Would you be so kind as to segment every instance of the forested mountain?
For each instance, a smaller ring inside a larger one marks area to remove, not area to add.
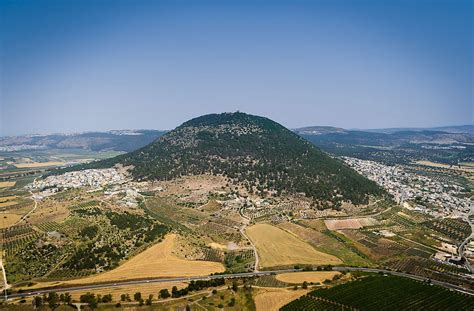
[[[277,195],[283,193],[303,193],[319,202],[349,200],[357,204],[367,202],[369,194],[379,194],[383,191],[373,183],[346,166],[340,161],[332,158],[301,137],[277,123],[269,119],[238,112],[236,113],[210,114],[190,120],[164,135],[152,143],[136,151],[107,160],[89,164],[83,168],[111,166],[115,164],[133,165],[132,175],[139,180],[148,180],[152,179],[167,180],[184,175],[211,174],[221,174],[241,183],[251,192],[261,194],[272,192]]]

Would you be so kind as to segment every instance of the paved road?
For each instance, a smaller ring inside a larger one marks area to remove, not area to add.
[[[206,280],[224,278],[236,278],[258,276],[286,273],[297,273],[302,271],[302,269],[284,269],[278,270],[231,274],[213,275],[209,276],[193,277],[160,278],[115,282],[77,286],[51,288],[47,289],[41,289],[29,292],[12,294],[7,297],[10,298],[15,298],[32,296],[36,295],[40,295],[51,292],[68,292],[89,290],[103,288],[110,288],[119,286],[172,282],[188,282],[194,280]],[[380,272],[408,278],[420,281],[427,281],[427,278],[409,274],[381,269],[365,268],[340,266],[336,266],[332,268],[335,271],[360,271],[378,273]],[[448,283],[432,280],[431,283],[437,285],[453,290],[459,291],[467,294],[474,295],[474,291],[470,290]]]

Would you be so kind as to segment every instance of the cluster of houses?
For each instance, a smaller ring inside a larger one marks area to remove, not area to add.
[[[109,168],[107,169],[91,169],[79,171],[69,172],[59,175],[48,176],[48,178],[36,180],[28,186],[32,189],[41,190],[54,188],[65,189],[85,187],[90,187],[94,189],[100,189],[107,185],[123,183],[128,179],[125,173],[119,169],[115,168]]]
[[[428,177],[407,172],[401,166],[388,166],[372,161],[364,160],[353,158],[345,157],[344,160],[348,165],[363,175],[372,180],[387,190],[401,204],[410,201],[416,210],[440,217],[444,217],[452,215],[461,215],[469,212],[472,202],[470,199],[461,195],[463,188],[455,184],[449,184],[434,180]]]

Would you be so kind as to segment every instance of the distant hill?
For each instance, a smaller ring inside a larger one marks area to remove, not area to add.
[[[342,128],[333,127],[329,126],[307,126],[309,127],[305,127],[294,129],[293,130],[293,131],[301,135],[323,135],[333,133],[342,133],[346,132],[346,130]]]
[[[396,128],[374,129],[365,129],[360,131],[370,132],[374,132],[390,134],[398,132],[403,132],[407,131],[412,132],[435,131],[450,133],[463,133],[474,134],[474,125],[462,125],[458,126],[445,126],[441,127],[423,128]]]
[[[210,174],[221,174],[244,185],[251,192],[263,194],[268,190],[276,194],[287,193],[304,193],[318,204],[322,202],[332,202],[338,204],[343,200],[351,201],[356,204],[367,203],[369,195],[383,192],[375,183],[360,175],[339,161],[330,157],[307,141],[279,124],[267,118],[237,112],[236,113],[211,114],[189,120],[152,143],[136,151],[106,160],[89,164],[81,168],[106,167],[119,163],[133,166],[132,175],[139,180],[168,180],[185,175]]]
[[[165,133],[164,131],[150,130],[117,130],[119,131],[101,132],[92,132],[73,134],[30,135],[7,137],[0,137],[0,151],[38,150],[45,149],[83,149],[97,151],[111,150],[129,152],[140,148],[150,143]]]
[[[449,164],[456,164],[459,162],[470,162],[474,161],[474,134],[468,133],[447,132],[438,130],[428,130],[392,129],[385,132],[376,130],[371,131],[349,130],[340,129],[315,132],[297,129],[297,133],[323,150],[331,154],[339,156],[347,156],[370,160],[374,160],[390,164],[410,163],[416,160],[427,160]],[[470,129],[462,127],[465,131]]]

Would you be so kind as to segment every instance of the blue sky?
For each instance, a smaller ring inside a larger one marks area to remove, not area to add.
[[[1,41],[0,86],[0,136],[31,133],[71,132],[133,128],[171,129],[190,118],[208,113],[238,110],[269,117],[289,127],[328,125],[352,128],[417,127],[473,123],[473,6],[471,1],[414,0],[368,1],[201,1],[47,0],[0,0],[0,37]]]

